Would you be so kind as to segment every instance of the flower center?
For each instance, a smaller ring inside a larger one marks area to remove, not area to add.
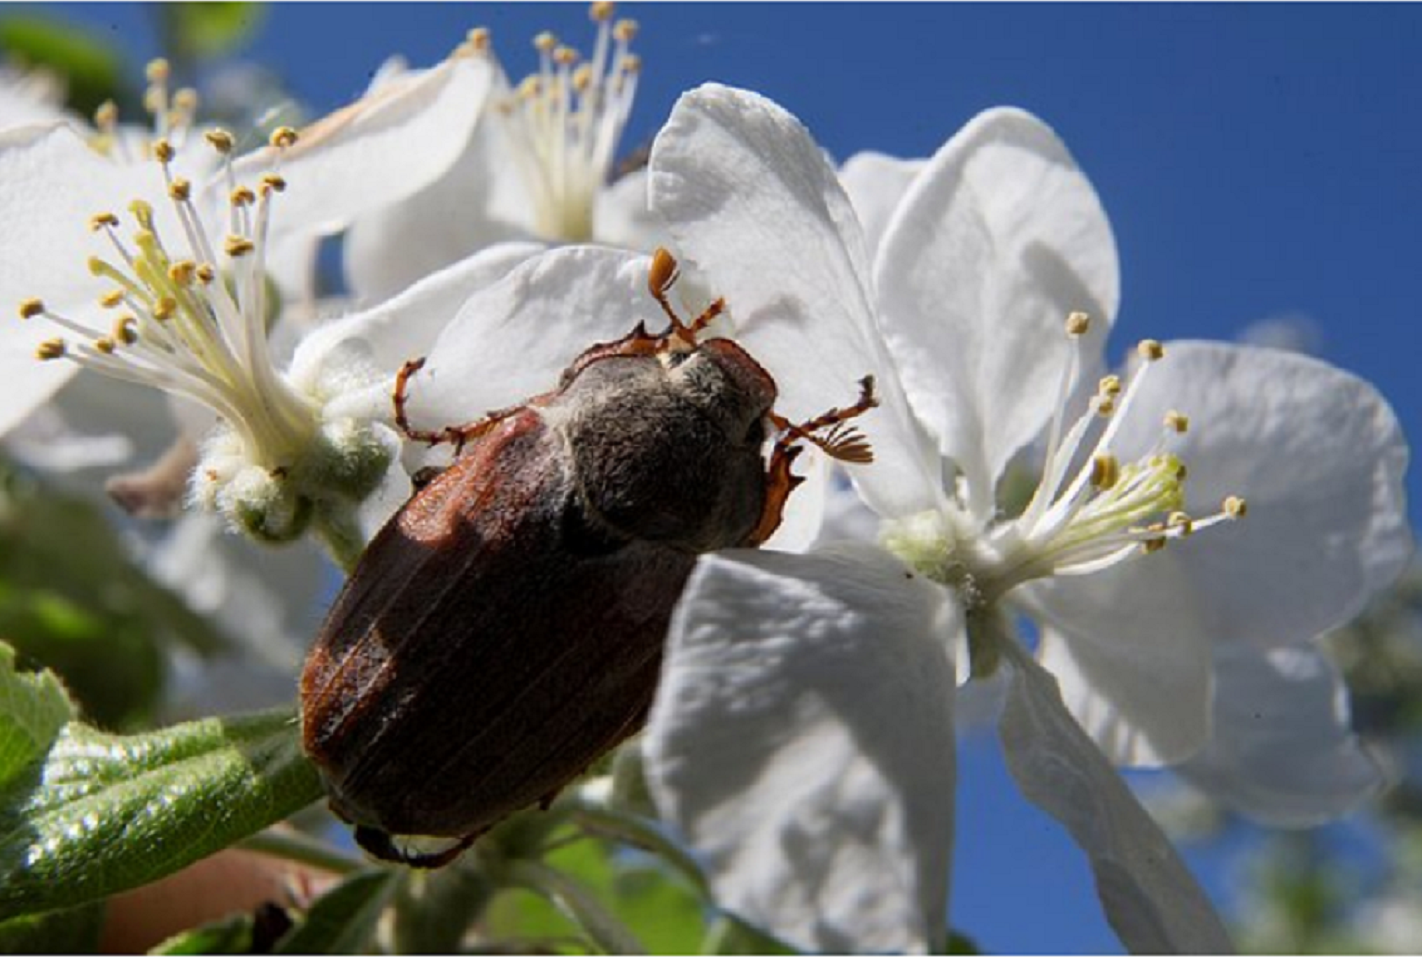
[[[539,232],[548,239],[576,242],[592,239],[594,204],[599,189],[607,182],[616,149],[635,97],[640,58],[628,50],[638,26],[631,20],[612,21],[613,3],[593,3],[590,16],[599,26],[593,54],[586,62],[575,49],[559,43],[554,34],[543,32],[533,41],[540,58],[539,70],[522,80],[508,101],[501,105],[516,144],[522,149],[527,159],[519,164],[534,203]]]
[[[168,140],[158,139],[151,149],[161,168],[179,237],[162,235],[152,204],[137,199],[128,206],[134,227],[126,241],[121,232],[122,220],[110,211],[91,217],[91,229],[106,234],[115,255],[90,257],[89,272],[114,283],[99,305],[117,314],[105,333],[47,308],[36,298],[20,305],[25,318],[41,316],[78,337],[73,343],[59,337],[40,346],[40,359],[67,358],[96,371],[190,397],[214,410],[240,435],[248,460],[267,468],[281,468],[303,449],[317,426],[312,403],[289,386],[273,366],[267,350],[269,291],[263,261],[271,199],[285,184],[275,172],[264,176],[256,189],[233,182],[230,161],[224,163],[229,181],[227,232],[216,245],[193,197],[193,184],[170,169],[177,152]],[[228,161],[234,140],[224,130],[209,131],[207,141]],[[284,128],[273,135],[273,144],[284,147],[295,141],[295,133]]]
[[[1152,366],[1165,357],[1162,345],[1149,339],[1137,348],[1142,361],[1128,383],[1113,375],[1102,379],[1085,412],[1066,428],[1065,406],[1080,367],[1080,340],[1087,327],[1086,316],[1077,312],[1068,319],[1067,332],[1075,344],[1065,365],[1040,479],[1024,511],[1014,518],[974,519],[967,508],[956,505],[889,523],[884,545],[925,576],[958,590],[968,612],[988,609],[1013,588],[1032,579],[1088,574],[1149,554],[1192,532],[1245,515],[1245,501],[1231,495],[1216,514],[1197,519],[1184,513],[1186,466],[1168,447],[1170,440],[1188,430],[1188,418],[1177,411],[1166,414],[1160,437],[1150,450],[1130,462],[1121,462],[1112,446]]]
[[[223,423],[206,442],[192,480],[192,498],[225,516],[233,526],[265,541],[291,541],[313,520],[339,557],[356,549],[355,509],[377,487],[399,447],[394,432],[381,423],[325,416],[332,386],[328,381],[294,382],[274,368],[266,334],[278,304],[264,267],[271,202],[286,184],[275,171],[261,177],[255,188],[236,181],[231,159],[234,137],[214,129],[205,138],[220,156],[226,194],[223,230],[211,232],[190,181],[174,173],[175,146],[161,137],[152,146],[170,206],[161,216],[149,202],[135,199],[128,208],[133,228],[124,236],[121,217],[108,211],[90,218],[91,229],[105,236],[114,253],[88,259],[89,272],[114,284],[98,301],[103,311],[115,313],[106,331],[50,309],[38,298],[20,304],[22,319],[42,317],[75,337],[46,339],[37,350],[40,360],[68,359],[95,371],[190,398],[213,410]],[[270,136],[277,156],[296,141],[295,131],[281,127]],[[354,382],[363,372],[378,378],[378,370],[335,369],[341,382]]]

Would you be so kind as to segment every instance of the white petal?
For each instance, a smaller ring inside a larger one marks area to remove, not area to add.
[[[345,264],[347,283],[361,301],[374,302],[394,294],[416,280],[485,247],[503,241],[535,239],[535,206],[525,187],[522,170],[535,160],[516,149],[507,134],[507,125],[497,113],[487,113],[480,120],[461,155],[438,178],[407,199],[361,216],[346,235]]]
[[[158,171],[151,166],[121,166],[97,154],[67,125],[21,128],[0,135],[0,219],[6,226],[0,233],[0,305],[6,319],[0,339],[0,373],[7,387],[7,398],[0,411],[0,435],[9,429],[68,380],[78,368],[72,361],[37,361],[34,350],[39,342],[60,335],[63,331],[40,319],[20,322],[13,312],[25,298],[40,297],[50,309],[77,319],[93,318],[99,311],[96,301],[109,284],[91,275],[85,263],[89,255],[114,251],[100,246],[88,227],[90,217],[102,211],[121,212],[128,202],[141,194]],[[107,324],[95,328],[107,331]]]
[[[1053,410],[1069,345],[1062,327],[1070,311],[1091,313],[1095,349],[1114,318],[1118,300],[1118,269],[1113,235],[1093,188],[1052,131],[1029,113],[1003,107],[980,114],[944,145],[910,187],[886,230],[874,264],[881,323],[913,406],[948,455],[965,471],[978,507],[991,507],[991,486],[1014,453],[1042,430]]]
[[[1193,595],[1168,574],[1172,570],[1152,556],[1096,574],[1029,584],[1013,594],[1041,620],[1040,662],[1059,680],[1063,697],[1074,716],[1113,763],[1128,766],[1158,766],[1184,760],[1199,750],[1208,739],[1212,634],[1201,621]]]
[[[1351,731],[1347,691],[1335,665],[1310,641],[1257,653],[1244,641],[1222,646],[1216,653],[1215,731],[1206,750],[1176,769],[1186,780],[1235,809],[1273,826],[1311,827],[1341,815],[1378,791],[1385,782],[1382,768]]]
[[[911,183],[927,165],[927,160],[921,159],[905,160],[872,151],[864,151],[850,157],[840,168],[839,179],[852,203],[863,229],[866,242],[871,257],[879,247],[884,230]]]
[[[644,168],[624,174],[600,191],[595,198],[594,223],[595,238],[598,242],[640,251],[653,250],[660,246],[669,247],[672,243],[662,219],[650,209],[648,197],[648,173]]]
[[[1064,708],[1054,680],[1023,652],[1013,654],[1013,674],[999,728],[1007,764],[1024,795],[1067,827],[1075,841],[1088,853],[1105,915],[1127,950],[1133,953],[1229,953],[1234,949],[1212,906],[1162,832]]]
[[[807,556],[731,551],[701,559],[675,615],[661,684],[645,740],[649,782],[664,817],[681,831],[704,862],[718,903],[802,949],[838,952],[920,951],[940,945],[944,929],[952,829],[954,754],[951,707],[954,676],[944,640],[962,621],[945,590],[908,576],[898,562],[875,548]]]
[[[1119,450],[1132,455],[1157,439],[1162,416],[1170,408],[1190,415],[1190,432],[1171,443],[1188,466],[1187,509],[1196,516],[1216,512],[1225,495],[1243,495],[1250,507],[1246,518],[1173,544],[1157,556],[1178,569],[1177,587],[1186,588],[1206,629],[1239,636],[1259,648],[1300,641],[1345,623],[1360,612],[1369,598],[1396,579],[1412,550],[1403,483],[1409,451],[1393,410],[1369,383],[1315,358],[1269,349],[1205,343],[1172,343],[1145,383],[1120,435]]]
[[[393,79],[355,103],[323,118],[304,131],[298,143],[276,156],[270,147],[245,156],[234,165],[240,180],[249,181],[277,166],[288,187],[274,203],[272,229],[324,235],[336,232],[362,214],[407,197],[437,179],[464,151],[495,82],[496,67],[487,56],[457,55],[434,68]]]
[[[584,351],[595,344],[620,339],[641,323],[654,332],[667,328],[667,319],[647,290],[647,257],[600,247],[562,247],[539,254],[511,271],[503,280],[471,296],[430,350],[428,363],[411,383],[411,410],[420,422],[448,425],[472,421],[490,411],[517,404],[557,387],[560,374]]]
[[[434,274],[392,298],[373,307],[326,322],[301,339],[291,362],[290,377],[301,382],[319,374],[322,367],[331,365],[328,355],[356,341],[375,366],[391,375],[406,361],[429,354],[438,338],[453,321],[470,297],[504,278],[517,265],[541,251],[543,247],[530,243],[510,243],[494,246]]]
[[[655,142],[650,163],[652,207],[666,220],[680,255],[704,274],[715,294],[725,296],[740,339],[781,384],[780,413],[797,422],[854,401],[857,381],[874,374],[881,407],[856,420],[875,448],[875,465],[851,473],[880,514],[903,515],[934,506],[940,493],[937,463],[909,418],[901,390],[873,323],[864,240],[849,202],[821,151],[798,120],[772,102],[749,92],[709,84],[682,96]]]

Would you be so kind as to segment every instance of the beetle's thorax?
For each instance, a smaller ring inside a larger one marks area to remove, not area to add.
[[[622,535],[665,543],[681,550],[699,552],[742,544],[758,523],[765,501],[764,419],[774,399],[774,381],[738,346],[724,340],[711,340],[693,348],[650,355],[611,355],[587,365],[539,411],[568,449],[573,476],[589,515]]]

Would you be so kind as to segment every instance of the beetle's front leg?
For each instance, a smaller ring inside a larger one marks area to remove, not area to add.
[[[799,424],[794,424],[772,411],[767,415],[771,422],[782,431],[773,448],[767,472],[767,496],[760,521],[745,544],[749,546],[759,545],[770,537],[780,525],[785,505],[791,493],[805,479],[792,473],[790,467],[803,448],[801,441],[809,441],[837,460],[860,464],[871,462],[874,454],[867,440],[856,428],[843,426],[845,422],[862,414],[877,405],[873,376],[866,376],[861,382],[861,398],[853,405],[844,409],[836,408]],[[815,433],[828,429],[824,436]]]

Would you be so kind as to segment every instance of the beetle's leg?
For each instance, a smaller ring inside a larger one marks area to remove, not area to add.
[[[725,310],[725,298],[718,298],[707,306],[705,310],[689,324],[683,322],[669,302],[667,292],[680,276],[676,260],[665,248],[660,247],[654,252],[648,276],[648,289],[671,321],[672,327],[667,335],[677,337],[688,345],[695,345],[697,334]]]
[[[438,430],[415,429],[410,426],[406,410],[408,383],[411,376],[425,365],[425,357],[405,362],[397,374],[392,397],[395,425],[409,440],[426,442],[430,447],[445,443],[454,443],[456,457],[462,452],[466,444],[484,435],[499,421],[518,411],[523,406],[515,406],[489,413],[477,420],[462,426],[447,426]]]
[[[872,461],[872,450],[864,436],[852,427],[844,427],[845,422],[862,414],[878,404],[873,389],[873,376],[866,376],[861,382],[861,398],[853,405],[842,409],[836,408],[800,424],[794,424],[772,411],[767,416],[782,433],[774,445],[767,473],[767,495],[760,522],[745,543],[749,546],[759,545],[769,538],[780,525],[785,505],[791,493],[804,479],[791,473],[790,466],[803,449],[799,442],[810,442],[835,459],[860,464]],[[826,429],[828,433],[822,437],[814,433]]]

